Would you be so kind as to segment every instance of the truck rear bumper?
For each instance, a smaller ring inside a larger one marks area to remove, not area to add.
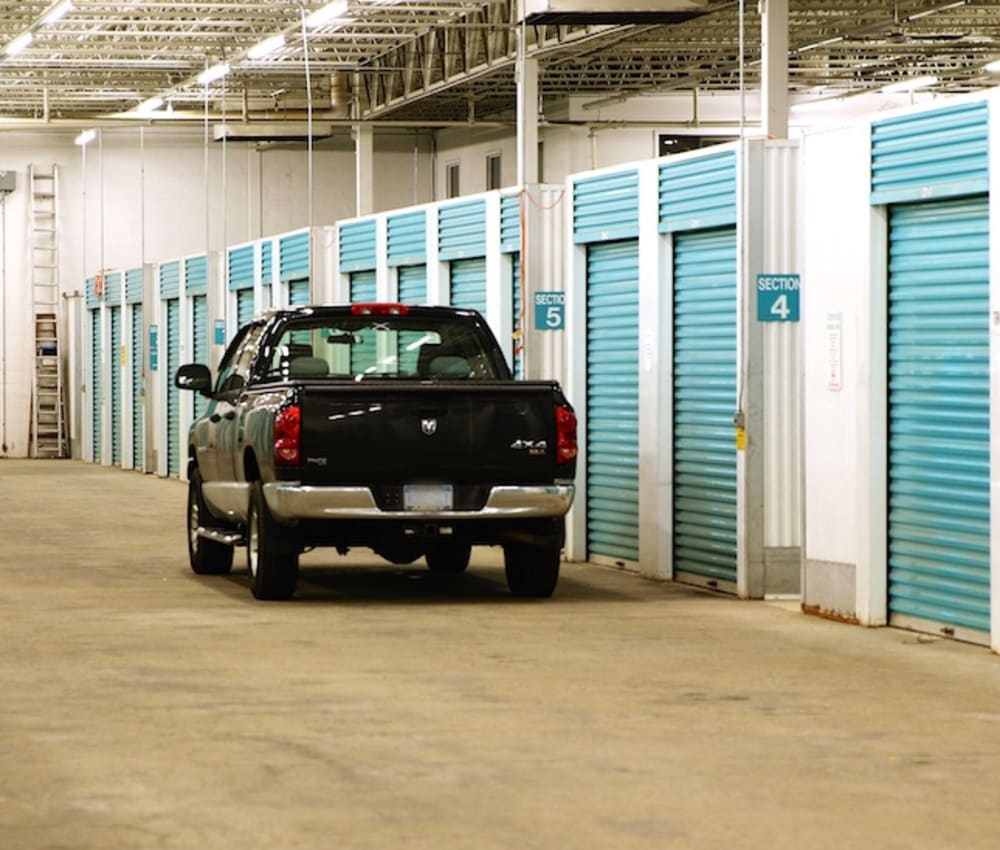
[[[380,509],[368,487],[321,487],[288,482],[272,482],[264,485],[264,494],[269,509],[276,517],[287,521],[305,519],[399,519],[403,520],[484,519],[521,519],[558,517],[566,514],[572,504],[575,488],[571,483],[546,486],[494,486],[484,506],[481,510],[401,511]]]

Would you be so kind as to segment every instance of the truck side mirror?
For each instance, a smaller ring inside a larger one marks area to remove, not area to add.
[[[212,378],[211,371],[207,366],[200,364],[185,364],[178,368],[174,382],[176,387],[180,389],[196,391],[206,396],[211,396]]]

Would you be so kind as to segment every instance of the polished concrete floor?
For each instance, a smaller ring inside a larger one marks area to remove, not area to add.
[[[298,597],[289,603],[255,603],[249,593],[241,552],[232,576],[200,579],[187,570],[184,534],[184,484],[67,461],[0,461],[0,850],[187,850],[465,848],[633,848],[958,849],[1000,847],[1000,658],[982,648],[890,629],[868,630],[805,616],[790,605],[743,602],[592,565],[569,565],[551,601],[517,601],[508,597],[497,553],[477,550],[470,574],[441,580],[416,565],[395,568],[366,553],[310,553]]]

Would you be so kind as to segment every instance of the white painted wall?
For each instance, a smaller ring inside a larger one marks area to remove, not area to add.
[[[806,601],[811,574],[816,590],[822,581],[810,571],[812,562],[853,566],[856,571],[862,559],[861,501],[867,503],[867,478],[858,461],[867,454],[867,411],[871,356],[867,334],[872,260],[872,212],[869,203],[869,129],[865,123],[849,127],[806,134],[803,139],[804,160],[802,189],[804,248],[802,301],[804,340],[804,421]],[[814,600],[819,606],[844,615],[857,615],[856,587],[840,584]],[[840,315],[841,389],[831,389],[831,345],[836,343],[826,328]],[[833,582],[847,581],[851,571],[846,570]]]
[[[84,279],[100,269],[122,269],[208,251],[309,225],[307,152],[303,148],[275,147],[259,150],[243,144],[206,142],[203,128],[106,129],[84,149],[73,144],[77,131],[59,130],[3,133],[0,169],[16,172],[17,188],[5,201],[2,226],[4,250],[0,254],[0,382],[0,456],[25,456],[28,446],[33,356],[29,237],[30,195],[26,170],[31,162],[47,170],[55,163],[59,169],[60,279],[64,293],[82,292]],[[379,208],[392,208],[430,199],[432,171],[429,136],[406,133],[381,135],[376,142],[375,197]],[[328,225],[354,214],[354,156],[347,136],[315,147],[312,158],[313,224]]]

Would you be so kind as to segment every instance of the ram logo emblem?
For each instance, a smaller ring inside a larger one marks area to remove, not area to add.
[[[423,418],[421,421],[421,430],[425,435],[430,436],[435,434],[438,426],[438,420],[435,418]]]

